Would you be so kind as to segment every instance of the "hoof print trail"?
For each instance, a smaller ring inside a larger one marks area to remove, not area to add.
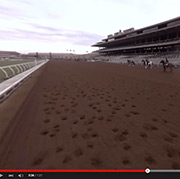
[[[180,169],[180,164],[176,162],[173,162],[172,165],[172,169]]]
[[[59,153],[63,151],[64,150],[63,147],[57,147],[56,149],[56,153]]]
[[[132,148],[129,144],[125,144],[123,148],[125,148],[123,149],[127,151],[130,150]]]
[[[92,136],[94,138],[98,137],[98,134],[97,133],[93,133]]]
[[[54,134],[51,134],[49,135],[51,138],[55,136],[57,134],[52,133]]]
[[[82,149],[78,148],[80,149],[78,149],[74,151],[74,155],[77,157],[79,157],[83,155],[83,153]]]
[[[98,119],[99,120],[101,121],[105,118],[103,116],[99,116]]]
[[[122,132],[123,135],[128,135],[129,133],[127,129],[124,129]]]
[[[155,131],[159,129],[157,127],[150,124],[144,124],[143,127],[145,130],[150,131]]]
[[[80,119],[82,120],[85,119],[85,115],[80,115]]]
[[[43,159],[42,158],[38,158],[37,160],[36,158],[32,164],[33,166],[37,166],[41,164],[43,161]]]
[[[126,137],[125,136],[121,134],[118,134],[114,136],[114,140],[117,141],[125,141],[126,139]]]
[[[47,135],[49,132],[46,130],[45,130],[41,132],[41,135]]]
[[[129,163],[131,162],[127,159],[125,159],[121,162],[125,165],[131,164]]]
[[[112,131],[116,133],[117,132],[120,130],[117,128],[113,128]]]
[[[73,132],[72,134],[71,132],[71,136],[73,140],[75,138],[79,135],[78,134]]]
[[[62,164],[65,164],[71,161],[73,159],[69,156],[66,156],[62,162],[64,163]]]
[[[62,116],[61,119],[63,120],[67,120],[67,116]]]
[[[45,123],[49,123],[50,121],[51,120],[47,119],[43,121]]]
[[[146,158],[145,156],[145,161],[149,164],[156,164],[156,162],[152,156],[147,156]]]
[[[102,165],[102,161],[98,158],[92,158],[91,161],[91,165],[95,167],[100,167]]]
[[[77,124],[78,122],[76,119],[73,123],[73,124]]]
[[[57,124],[57,125],[54,126],[54,128],[59,128],[61,126]]]
[[[140,113],[136,111],[130,111],[131,114],[135,115],[139,115]]]
[[[94,146],[93,142],[88,142],[87,144],[87,148],[91,149],[95,147]]]
[[[141,131],[140,136],[143,138],[147,138],[148,137],[146,133],[142,132]]]
[[[82,133],[82,138],[85,139],[90,139],[90,135],[88,133],[84,133],[83,135]]]
[[[61,114],[61,112],[60,111],[56,111],[56,114]]]

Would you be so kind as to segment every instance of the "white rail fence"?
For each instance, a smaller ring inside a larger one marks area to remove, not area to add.
[[[18,74],[32,67],[33,67],[32,61],[31,63],[25,63],[12,65],[4,66],[0,67],[0,70],[4,73],[5,77],[6,80],[8,78],[12,76],[10,75],[9,75],[6,69],[8,69],[12,72],[13,76],[17,73]],[[16,72],[15,70],[16,68]]]
[[[40,60],[42,61],[38,61],[36,65],[35,64],[27,63],[30,65],[27,67],[31,68],[27,70],[14,76],[14,77],[7,80],[1,83],[0,84],[0,103],[1,103],[6,99],[8,99],[6,98],[17,89],[32,73],[48,62],[48,60]],[[17,66],[17,64],[15,65],[10,65],[10,67],[13,66]],[[23,67],[24,65],[24,69],[20,69],[22,70],[25,70],[25,66],[24,64]],[[34,66],[31,66],[32,65]]]
[[[4,78],[0,79],[0,83],[1,82],[14,76],[27,70],[39,64],[44,62],[44,60],[39,60],[41,61],[37,61],[24,63],[15,64],[6,66],[0,66],[0,71],[2,71],[4,75]],[[7,69],[8,71],[8,68],[11,73],[8,73]]]

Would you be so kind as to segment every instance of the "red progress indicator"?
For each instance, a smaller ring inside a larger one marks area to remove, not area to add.
[[[0,172],[143,172],[150,173],[146,171],[148,170],[147,169],[145,170],[0,170]],[[148,171],[150,171],[149,168]]]

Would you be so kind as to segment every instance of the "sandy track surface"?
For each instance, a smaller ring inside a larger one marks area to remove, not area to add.
[[[35,82],[30,92],[26,94],[23,104],[13,117],[11,122],[8,127],[1,140],[0,155],[0,168],[3,169],[143,169],[147,168],[156,169],[180,169],[180,132],[179,128],[180,120],[180,70],[176,69],[171,73],[163,73],[161,68],[155,68],[151,70],[146,70],[141,67],[130,67],[123,65],[100,63],[66,62],[53,61],[48,62]],[[13,101],[20,99],[14,97]],[[7,101],[11,102],[12,96]],[[25,89],[26,84],[22,85]]]

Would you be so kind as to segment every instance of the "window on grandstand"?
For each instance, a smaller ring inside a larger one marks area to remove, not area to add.
[[[158,27],[154,27],[152,28],[151,28],[143,30],[143,33],[148,32],[154,31],[154,30],[158,29]]]
[[[163,25],[159,25],[158,28],[159,29],[167,27],[167,24],[161,24]]]
[[[179,24],[180,24],[180,20],[178,20],[167,24],[167,26],[173,26]]]
[[[169,39],[173,39],[177,38],[178,34],[176,33],[170,33],[169,35]]]
[[[136,31],[135,33],[127,34],[127,37],[133,36],[137,35]]]

